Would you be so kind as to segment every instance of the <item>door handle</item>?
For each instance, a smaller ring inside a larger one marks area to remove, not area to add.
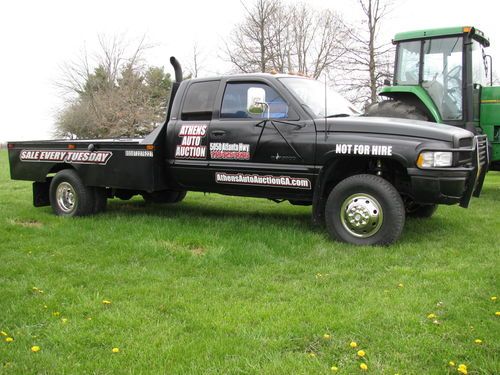
[[[211,132],[211,135],[217,137],[221,137],[225,135],[226,133],[225,131],[221,130],[215,130]]]

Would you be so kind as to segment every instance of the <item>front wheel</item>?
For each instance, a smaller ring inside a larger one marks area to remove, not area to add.
[[[405,221],[405,208],[399,192],[389,182],[378,176],[363,174],[349,177],[337,184],[331,191],[327,200],[325,212],[326,227],[330,235],[338,241],[361,245],[388,245],[396,241],[401,235]]]

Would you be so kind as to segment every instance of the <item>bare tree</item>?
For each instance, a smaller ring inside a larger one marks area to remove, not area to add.
[[[278,0],[258,0],[250,7],[244,4],[246,15],[245,20],[236,27],[232,37],[226,48],[228,58],[238,71],[247,72],[264,72],[273,70],[284,73],[290,72],[303,74],[317,78],[325,71],[332,67],[337,60],[345,53],[340,40],[345,38],[345,32],[339,15],[331,11],[317,11],[304,4],[286,5]]]
[[[300,4],[295,8],[293,20],[291,24],[293,31],[293,38],[295,42],[295,53],[297,61],[298,72],[317,78],[325,71],[327,71],[345,54],[346,50],[343,46],[343,41],[346,36],[346,30],[340,26],[342,25],[341,18],[334,12],[329,10],[325,10],[321,12],[311,10],[304,4]]]
[[[197,42],[196,41],[193,45],[192,49],[191,60],[187,65],[190,77],[195,78],[199,77],[200,73],[202,72],[204,68],[203,63],[204,54],[202,50],[200,48]]]
[[[391,43],[380,43],[377,38],[383,21],[392,9],[393,4],[391,0],[357,0],[364,16],[360,27],[345,27],[349,34],[345,41],[349,44],[345,44],[347,52],[342,62],[339,76],[343,77],[335,81],[347,91],[352,100],[359,103],[369,104],[377,102],[377,93],[386,78],[391,80],[394,55],[394,49]]]
[[[257,0],[251,7],[242,2],[246,15],[245,21],[237,26],[229,43],[226,43],[226,52],[231,63],[241,72],[265,72],[272,67],[271,61],[271,57],[268,46],[269,34],[269,27],[272,23],[274,16],[281,4],[280,0]]]

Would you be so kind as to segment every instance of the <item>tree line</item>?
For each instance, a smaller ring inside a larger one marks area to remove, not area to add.
[[[340,14],[332,10],[320,10],[311,8],[305,3],[288,4],[280,0],[255,0],[241,4],[244,8],[244,19],[236,24],[232,33],[226,40],[222,53],[235,73],[271,72],[297,74],[330,81],[353,102],[364,105],[376,102],[378,89],[386,78],[391,78],[393,52],[391,44],[380,44],[377,37],[382,21],[391,9],[391,0],[355,0],[364,18],[357,26],[347,23]],[[68,99],[56,118],[56,135],[64,138],[140,137],[145,135],[164,120],[171,83],[170,74],[165,72],[164,67],[150,66],[144,62],[144,52],[149,48],[142,39],[133,49],[125,40],[117,38],[107,39],[100,36],[98,49],[93,62],[85,50],[79,60],[66,64],[63,68],[62,79],[57,83]],[[198,77],[200,66],[199,49],[194,44],[190,76]]]

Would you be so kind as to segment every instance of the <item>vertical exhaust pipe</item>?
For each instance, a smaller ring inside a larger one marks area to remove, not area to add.
[[[181,66],[177,59],[173,56],[170,57],[170,62],[173,68],[174,68],[175,76],[175,80],[172,84],[167,113],[166,124],[169,121],[174,100],[176,94],[183,78],[183,74]]]
[[[179,83],[182,81],[183,77],[182,69],[180,64],[177,59],[173,56],[170,57],[170,62],[174,69],[175,75],[175,82]]]

